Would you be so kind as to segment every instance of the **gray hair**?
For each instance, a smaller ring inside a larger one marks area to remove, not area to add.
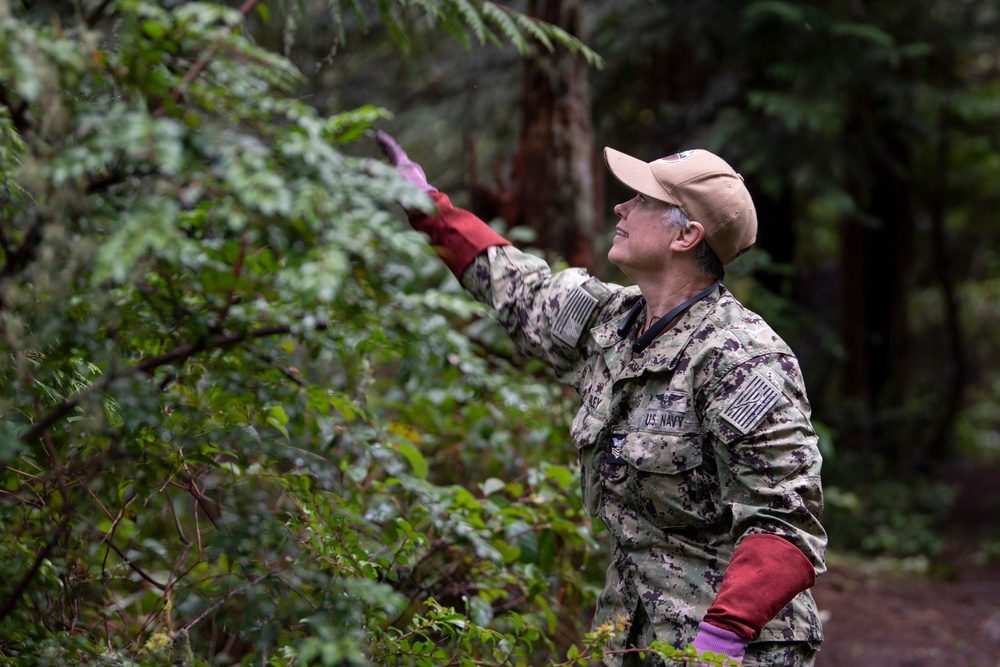
[[[696,247],[694,258],[699,269],[702,273],[713,280],[721,280],[725,273],[723,265],[704,238]],[[662,222],[685,229],[690,229],[691,221],[688,217],[677,205],[667,204],[667,209],[661,217]]]

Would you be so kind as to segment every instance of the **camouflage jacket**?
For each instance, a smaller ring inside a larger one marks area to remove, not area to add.
[[[744,535],[772,532],[789,540],[807,556],[819,573],[824,570],[826,536],[819,519],[822,510],[821,459],[798,361],[788,347],[759,316],[743,307],[724,286],[697,303],[641,353],[632,353],[634,335],[619,336],[617,328],[640,295],[638,289],[604,283],[575,268],[553,274],[545,262],[508,246],[492,246],[462,273],[462,283],[475,297],[494,307],[504,328],[522,351],[551,365],[561,382],[577,389],[583,402],[572,424],[572,436],[578,452],[586,512],[604,522],[612,539],[611,561],[594,620],[594,627],[622,616],[628,621],[641,603],[658,637],[680,648],[692,642],[702,618],[713,601],[734,550]],[[758,641],[823,640],[815,601],[808,591],[799,595],[765,627]]]

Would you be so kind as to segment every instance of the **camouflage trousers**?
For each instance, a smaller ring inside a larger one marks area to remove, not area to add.
[[[814,667],[819,647],[818,643],[802,641],[790,642],[759,642],[748,645],[742,665],[746,667]],[[628,648],[648,646],[656,639],[653,628],[640,604],[635,616],[627,644]],[[683,667],[676,663],[666,664],[662,658],[646,652],[641,659],[639,653],[626,653],[620,667]]]

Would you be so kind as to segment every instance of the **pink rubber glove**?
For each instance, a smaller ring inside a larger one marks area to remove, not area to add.
[[[742,663],[748,642],[742,639],[733,632],[717,627],[708,623],[702,622],[699,626],[699,632],[692,644],[700,652],[709,652],[726,655],[732,659]]]
[[[405,152],[390,135],[380,130],[376,132],[376,142],[402,176],[416,186],[430,193],[435,205],[435,213],[430,214],[417,210],[408,212],[409,222],[413,228],[426,234],[442,259],[455,276],[460,279],[463,272],[475,258],[489,247],[496,245],[511,245],[508,241],[498,234],[483,221],[470,212],[454,206],[448,197],[429,184],[422,168],[408,157]]]
[[[407,154],[398,144],[392,136],[379,129],[374,137],[380,148],[397,170],[401,176],[414,185],[427,192],[438,192],[437,188],[430,185],[421,166],[409,158]]]

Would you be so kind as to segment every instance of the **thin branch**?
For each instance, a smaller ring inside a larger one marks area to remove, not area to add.
[[[220,42],[217,41],[202,55],[191,69],[187,71],[181,83],[171,91],[170,97],[173,102],[178,102],[184,94],[184,90],[202,73],[215,56],[218,51]],[[260,0],[245,0],[238,10],[245,19],[249,13],[256,5],[260,3]],[[165,113],[166,107],[164,103],[153,113],[154,117],[160,117]]]
[[[39,550],[32,565],[14,588],[0,607],[0,622],[11,613],[54,547],[74,516],[75,505],[71,504],[56,530],[46,542],[43,548]]]
[[[233,284],[229,291],[224,305],[219,315],[219,323],[225,322],[228,317],[229,312],[235,300],[236,293],[238,284],[242,274],[249,240],[248,234],[245,231],[240,240],[239,251],[233,266]]]
[[[146,619],[142,626],[136,631],[134,642],[138,643],[143,634],[144,634],[155,619],[159,612],[161,610],[166,607],[167,601],[162,598],[156,602],[153,609],[147,614]]]
[[[133,563],[110,539],[107,544],[114,550],[125,563],[142,578],[160,590],[166,590],[166,585],[159,583],[143,570]]]
[[[214,527],[218,528],[215,518],[206,503],[206,497],[197,487],[197,486],[192,478],[186,487],[191,495],[196,501],[196,506],[195,511],[197,512],[198,506],[202,509]]]
[[[95,175],[89,178],[86,184],[85,191],[88,195],[97,193],[105,190],[111,186],[119,183],[124,180],[127,174],[121,167],[121,159],[119,159],[119,164],[108,172]]]
[[[62,401],[28,430],[20,439],[26,443],[32,443],[60,419],[64,417],[89,397],[104,391],[115,379],[137,373],[151,374],[157,367],[183,362],[201,351],[225,348],[248,341],[290,333],[292,328],[287,325],[277,325],[237,334],[228,334],[182,345],[164,354],[148,358],[120,372],[108,374],[99,382]],[[330,325],[320,322],[315,328],[323,330]]]
[[[165,489],[166,498],[179,536],[183,544],[190,546],[191,542],[185,534],[177,513],[172,496],[168,489]]]
[[[190,552],[192,546],[189,542],[185,547],[181,555],[177,558],[168,578],[168,581],[164,596],[167,603],[165,606],[166,610],[166,624],[169,632],[173,633],[173,621],[171,611],[173,607],[172,597],[175,583],[180,580],[179,569]]]
[[[117,516],[113,518],[111,526],[103,539],[102,538],[101,545],[105,542],[112,542],[118,526],[125,514],[129,506],[139,497],[137,493],[130,498],[129,498],[121,508]],[[102,508],[107,512],[109,511],[98,501]],[[97,499],[96,495],[90,492],[96,501]],[[99,543],[98,548],[101,546]]]
[[[23,504],[31,507],[37,509],[44,507],[44,503],[40,501],[35,501],[24,498],[16,494],[0,488],[0,496],[8,496]],[[14,469],[6,468],[13,471]]]
[[[274,359],[261,352],[255,355],[261,362],[279,372],[287,379],[301,387],[306,388],[310,386],[308,382],[300,375],[297,375],[287,367],[281,365]]]
[[[272,573],[268,573],[251,580],[246,584],[237,589],[232,591],[223,598],[207,608],[199,615],[185,624],[181,629],[188,630],[205,618],[219,607],[226,603],[231,599],[245,590],[260,583],[275,575]]]

